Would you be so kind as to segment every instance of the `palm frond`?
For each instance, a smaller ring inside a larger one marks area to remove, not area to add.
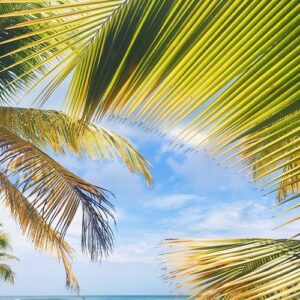
[[[55,75],[38,99],[43,104],[58,86],[70,75],[72,79],[67,98],[67,110],[75,117],[86,121],[103,119],[108,116],[129,119],[150,129],[157,128],[166,133],[173,129],[182,128],[177,137],[178,144],[193,143],[195,151],[204,144],[210,153],[230,165],[240,164],[258,183],[262,189],[278,191],[278,203],[284,203],[299,196],[299,123],[300,105],[299,98],[298,1],[227,1],[141,0],[115,1],[54,1],[51,6],[2,14],[4,18],[29,17],[33,19],[13,23],[8,30],[37,27],[30,32],[2,41],[1,46],[25,40],[25,45],[5,53],[6,57],[26,54],[23,59],[3,69],[4,73],[44,54],[48,58],[19,74],[6,85],[10,87],[40,67],[48,65],[49,73],[31,86]],[[191,277],[190,284],[201,291],[195,297],[201,299],[248,299],[291,299],[299,297],[299,242],[292,240],[233,240],[208,242],[176,241],[171,243],[184,247],[188,250],[174,254],[184,256],[177,261],[182,264],[170,274],[176,277]],[[4,0],[3,3],[28,3],[27,0]],[[60,62],[54,63],[57,56],[61,56]],[[39,41],[31,41],[34,36]]]
[[[0,127],[3,127],[27,141],[32,143],[42,149],[46,149],[50,146],[54,152],[60,153],[65,152],[65,149],[82,156],[90,156],[96,159],[112,159],[121,158],[127,166],[130,171],[142,174],[150,186],[152,183],[152,177],[148,169],[150,165],[148,161],[124,138],[102,127],[76,120],[60,112],[52,110],[27,109],[23,108],[7,107],[0,107]]]
[[[180,282],[177,287],[183,288],[192,293],[191,299],[203,299],[207,300],[222,299],[227,300],[249,299],[253,300],[270,299],[297,299],[300,294],[300,283],[299,279],[300,271],[300,241],[296,240],[241,239],[207,240],[184,239],[166,241],[166,246],[173,248],[171,252],[166,255],[167,269],[168,271],[167,278]]]
[[[42,79],[47,78],[57,70],[63,68],[59,75],[52,81],[53,86],[57,86],[71,72],[74,65],[102,27],[120,8],[126,4],[126,0],[75,1],[52,1],[50,7],[48,2],[37,1],[39,7],[34,7],[28,6],[28,1],[5,1],[4,3],[24,4],[24,6],[9,12],[3,11],[2,15],[8,22],[7,28],[20,33],[2,41],[2,45],[8,45],[11,43],[22,44],[9,52],[6,51],[1,57],[13,57],[14,62],[4,67],[1,71],[6,74],[13,68],[20,70],[24,64],[32,63],[30,61],[45,55],[47,57],[43,60],[31,65],[31,69],[26,69],[17,76],[7,83],[6,87],[11,87],[17,82],[22,82],[30,74],[35,72],[41,68],[46,66],[49,71]],[[25,28],[30,30],[23,33],[19,30]],[[19,54],[26,54],[20,59],[16,59]],[[58,63],[57,58],[62,58]],[[29,85],[35,85],[32,81]],[[53,90],[50,87],[50,95]],[[36,37],[38,40],[31,40]],[[25,40],[25,45],[21,43]],[[20,21],[19,18],[25,19]]]
[[[1,161],[2,173],[11,180],[14,180],[15,187],[23,193],[30,200],[32,205],[38,212],[44,221],[63,237],[64,237],[79,207],[81,207],[83,213],[82,230],[82,246],[84,251],[88,251],[92,259],[96,259],[104,254],[108,254],[111,250],[113,242],[110,221],[113,217],[111,211],[112,206],[108,200],[105,190],[90,184],[68,171],[31,143],[25,141],[7,129],[0,127],[0,145],[1,153],[0,157]]]
[[[7,236],[1,229],[0,234],[0,250],[6,250],[10,248],[10,244]],[[2,226],[1,223],[0,226]]]
[[[54,231],[49,224],[47,224],[41,215],[34,206],[12,183],[4,174],[0,173],[0,192],[2,200],[6,207],[8,207],[12,215],[18,223],[22,231],[33,243],[38,250],[46,252],[57,257],[63,262],[66,273],[66,286],[74,291],[79,292],[79,285],[75,276],[72,270],[70,261],[73,257],[73,251],[71,248],[58,231]]]
[[[56,152],[63,152],[67,149],[79,155],[87,155],[101,159],[120,157],[131,171],[143,174],[151,186],[152,178],[148,170],[149,164],[126,139],[101,127],[75,120],[60,112],[6,107],[0,107],[0,126],[1,190],[4,194],[3,200],[19,223],[22,230],[34,243],[39,250],[47,251],[59,257],[64,264],[67,277],[67,286],[78,291],[79,287],[71,268],[72,250],[64,240],[65,234],[80,204],[83,213],[82,230],[82,249],[88,251],[93,259],[109,252],[112,246],[112,234],[109,224],[111,218],[110,205],[106,197],[106,191],[88,183],[66,170],[40,150],[50,147]],[[63,7],[69,11],[64,13],[63,17],[69,19],[62,32],[59,22],[64,21],[55,14],[56,7],[49,8],[47,3],[40,1],[23,2],[3,1],[0,7],[1,14],[0,25],[3,35],[1,39],[0,87],[3,91],[0,100],[9,100],[19,91],[24,90],[26,86],[37,85],[39,75],[46,77],[66,62],[64,55],[74,58],[74,53],[79,51],[78,45],[87,46],[87,42],[119,6],[124,5],[124,1],[97,1],[85,3],[73,1]],[[84,14],[92,11],[93,7],[99,9],[92,23],[88,19],[89,30],[84,23],[85,17],[76,20],[72,18],[79,13],[71,7],[85,8]],[[26,8],[26,14],[5,18],[4,14],[11,15]],[[37,20],[41,17],[45,18],[41,23]],[[51,64],[59,64],[53,68]],[[56,5],[62,5],[59,0]],[[49,25],[49,21],[56,24]],[[65,59],[59,63],[60,58]]]
[[[251,164],[253,171],[264,164],[270,169],[283,163],[278,157],[285,155],[286,164],[281,171],[289,167],[289,174],[283,172],[281,178],[276,178],[276,171],[272,172],[274,180],[263,187],[278,190],[280,199],[298,189],[298,169],[295,163],[288,164],[295,156],[288,156],[289,144],[293,144],[297,158],[299,154],[299,126],[294,126],[291,134],[283,134],[291,124],[285,121],[291,114],[293,119],[299,115],[299,57],[297,47],[297,22],[298,8],[297,1],[264,2],[256,1],[158,1],[154,0],[102,1],[57,1],[50,7],[15,12],[2,15],[11,18],[30,15],[36,16],[32,22],[22,22],[12,28],[27,28],[32,25],[41,26],[41,30],[31,31],[33,36],[47,33],[47,41],[52,37],[60,42],[61,50],[55,51],[57,41],[50,47],[43,48],[46,53],[51,50],[53,54],[65,54],[63,60],[52,68],[59,71],[41,96],[42,103],[68,75],[74,72],[68,95],[68,110],[72,115],[88,120],[98,120],[108,115],[132,119],[137,123],[142,122],[146,128],[157,128],[166,133],[179,126],[182,130],[178,136],[178,144],[193,142],[196,150],[205,142],[210,153],[223,157],[228,162],[228,155],[239,153],[244,161]],[[258,130],[278,138],[278,143],[274,144],[273,140],[255,136]],[[268,157],[258,165],[250,163],[267,153]],[[28,40],[28,47],[18,49],[25,52],[34,45]],[[28,34],[16,38],[26,41]],[[278,123],[283,125],[282,132],[278,132]],[[9,44],[12,40],[7,39],[1,44]],[[203,132],[207,138],[203,141],[201,137]],[[259,178],[264,180],[269,173]]]
[[[6,252],[6,251],[11,249],[10,244],[7,234],[1,229],[0,230],[0,281],[8,282],[9,283],[13,284],[14,282],[14,275],[15,275],[11,268],[6,262],[10,260],[17,260],[16,256],[11,255]],[[1,223],[0,226],[1,228]]]
[[[20,40],[5,45],[1,45],[0,58],[0,70],[1,74],[0,79],[0,103],[12,103],[12,99],[29,86],[35,83],[40,76],[46,76],[47,65],[43,63],[51,52],[38,54],[33,57],[29,57],[28,53],[24,52],[18,52],[14,56],[8,54],[21,47],[26,47],[28,42],[39,43],[39,41],[43,36],[42,34],[29,37],[27,40]],[[22,22],[32,20],[32,16],[26,15],[13,18],[2,18],[0,15],[0,42],[6,41],[8,39],[13,39],[21,35],[27,34],[41,27],[33,25],[32,26],[8,30],[6,28]],[[41,2],[39,3],[28,2],[23,4],[21,3],[5,3],[1,2],[0,7],[0,14],[10,13],[14,11],[22,10],[28,8],[37,9],[46,5]],[[31,71],[33,65],[40,65],[33,71]],[[43,46],[45,47],[51,45],[47,42],[44,42]],[[22,80],[18,80],[18,76],[22,76]],[[17,64],[22,60],[23,64]],[[2,71],[8,69],[7,73]],[[36,51],[40,48],[37,45]]]
[[[14,275],[15,275],[11,268],[8,264],[4,264],[0,263],[0,280],[3,281],[8,282],[12,284],[14,283]]]

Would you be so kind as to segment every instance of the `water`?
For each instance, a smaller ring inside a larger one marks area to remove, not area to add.
[[[188,297],[170,296],[10,296],[4,297],[6,296],[0,296],[0,300],[184,300]]]

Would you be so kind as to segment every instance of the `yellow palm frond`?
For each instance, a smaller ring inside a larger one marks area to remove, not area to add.
[[[57,257],[63,262],[66,273],[66,286],[79,293],[79,285],[74,274],[73,274],[70,261],[73,256],[73,251],[71,248],[58,231],[53,230],[50,225],[46,223],[44,219],[34,206],[10,181],[4,174],[0,173],[0,192],[3,203],[8,207],[12,215],[18,223],[22,231],[34,244],[37,249],[48,253]]]
[[[1,168],[3,172],[0,188],[4,195],[2,200],[10,209],[12,215],[19,223],[22,230],[32,241],[37,249],[55,255],[64,265],[66,273],[66,286],[78,292],[80,287],[71,268],[72,250],[64,240],[64,235],[76,211],[80,201],[84,201],[83,210],[83,245],[91,254],[92,259],[95,259],[104,252],[111,249],[112,243],[111,237],[112,233],[103,215],[107,214],[106,208],[102,205],[104,194],[101,189],[88,184],[76,176],[68,172],[40,150],[51,147],[54,152],[60,153],[69,150],[81,156],[91,156],[96,159],[112,159],[120,157],[131,171],[143,174],[149,184],[152,184],[152,177],[148,170],[149,164],[127,140],[116,134],[107,130],[102,127],[75,120],[62,113],[56,111],[6,107],[0,107],[0,154]],[[8,177],[12,179],[18,180],[13,184]],[[87,190],[82,193],[82,187]]]
[[[299,279],[300,273],[300,260],[299,256],[300,252],[300,241],[296,240],[241,239],[207,240],[185,239],[187,240],[171,240],[166,242],[166,246],[173,248],[171,252],[166,254],[166,258],[168,274],[167,277],[179,282],[177,287],[193,293],[189,299],[210,300],[220,299],[229,300],[255,300],[270,299],[274,300],[285,299],[298,299],[300,292],[300,283]]]
[[[152,185],[152,177],[148,169],[150,165],[148,161],[124,138],[102,127],[76,120],[60,112],[52,110],[27,109],[23,108],[6,107],[0,107],[0,127],[3,127],[24,139],[43,149],[50,147],[56,152],[59,153],[69,150],[79,155],[92,157],[96,159],[110,159],[121,158],[125,163],[130,171],[144,175],[149,185]]]

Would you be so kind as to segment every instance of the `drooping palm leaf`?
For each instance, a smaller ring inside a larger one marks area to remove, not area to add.
[[[46,223],[53,226],[54,230],[59,232],[63,238],[79,207],[81,207],[83,213],[82,228],[82,248],[90,253],[92,259],[95,259],[103,254],[107,254],[112,249],[112,232],[110,226],[110,221],[112,214],[110,210],[112,207],[106,195],[106,191],[96,186],[90,184],[68,171],[31,143],[26,142],[7,129],[0,127],[1,168],[5,169],[1,172],[9,178],[15,179],[14,186],[25,194],[28,199],[32,199],[31,203],[41,216]]]
[[[10,283],[14,283],[14,275],[15,275],[11,268],[6,262],[10,260],[14,260],[18,259],[14,256],[7,253],[8,250],[10,250],[10,243],[8,237],[5,232],[1,229],[0,232],[0,281],[8,282]],[[1,228],[1,223],[0,226]]]
[[[148,171],[148,162],[123,138],[101,127],[77,121],[57,111],[4,107],[0,107],[0,138],[2,178],[1,190],[4,192],[3,201],[10,209],[12,214],[18,221],[23,232],[28,235],[38,249],[56,255],[64,264],[67,277],[67,286],[77,291],[80,289],[71,267],[72,250],[63,239],[66,231],[76,211],[79,199],[83,201],[83,237],[82,241],[83,249],[88,249],[93,259],[105,252],[111,247],[111,232],[108,224],[102,217],[104,207],[100,203],[103,199],[104,194],[96,187],[84,182],[84,189],[93,191],[92,198],[78,190],[83,181],[70,173],[42,152],[38,148],[51,148],[58,153],[70,150],[77,154],[101,159],[121,157],[131,171],[141,173],[145,176],[150,185],[153,179]],[[64,222],[60,214],[69,214]],[[67,184],[70,192],[63,193]],[[61,225],[51,228],[52,223]],[[15,182],[10,182],[9,177]],[[26,198],[25,194],[31,195]]]
[[[298,299],[300,292],[300,283],[299,279],[300,273],[300,241],[296,240],[241,239],[236,240],[232,239],[224,240],[188,240],[171,240],[166,242],[166,246],[176,248],[170,253],[166,255],[168,272],[168,277],[176,281],[180,281],[177,287],[184,288],[185,291],[192,292],[191,299],[203,299],[207,300],[224,299],[228,300],[249,299],[253,300],[270,299]]]
[[[28,236],[38,250],[46,252],[59,258],[63,262],[66,273],[66,286],[78,292],[79,292],[79,285],[74,274],[73,274],[70,261],[73,256],[73,251],[58,231],[54,231],[49,224],[46,223],[44,219],[34,206],[9,180],[5,175],[0,173],[0,192],[2,200],[9,209],[12,215],[18,222],[23,233]]]

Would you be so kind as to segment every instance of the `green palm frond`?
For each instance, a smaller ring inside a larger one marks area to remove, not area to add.
[[[299,279],[300,273],[300,241],[296,240],[241,239],[215,240],[199,240],[188,239],[184,240],[171,240],[166,242],[166,246],[176,248],[166,255],[168,273],[167,277],[180,282],[177,287],[192,293],[191,299],[199,299],[212,300],[219,299],[234,300],[249,299],[253,300],[272,299],[298,299],[300,292],[300,283]]]
[[[12,9],[7,13],[4,9],[1,15],[9,17],[5,18],[9,24],[6,28],[13,30],[17,30],[17,34],[10,39],[6,39],[2,42],[2,46],[8,45],[25,41],[25,46],[16,47],[10,52],[5,52],[2,58],[12,57],[13,62],[2,70],[5,74],[13,68],[17,70],[22,69],[23,64],[28,64],[32,60],[43,56],[47,56],[44,60],[31,65],[31,69],[26,69],[6,84],[9,88],[17,82],[22,82],[30,74],[36,72],[39,68],[47,66],[48,72],[42,80],[49,77],[57,70],[63,69],[57,77],[52,81],[53,85],[46,93],[50,95],[55,87],[71,72],[73,67],[95,36],[103,26],[111,17],[115,13],[127,2],[123,0],[99,1],[52,1],[51,6],[48,2],[36,1],[40,7],[36,8],[28,6],[28,1],[4,1],[5,5],[18,4],[24,4],[19,10],[26,9],[23,13],[18,13],[18,9]],[[24,27],[29,30],[23,33],[19,30]],[[25,54],[22,59],[16,59],[19,54]],[[36,36],[38,40],[31,41]],[[57,63],[58,58],[62,59]],[[22,18],[25,20],[18,20]]]
[[[152,185],[152,177],[148,169],[150,165],[134,147],[124,138],[102,127],[88,123],[75,120],[63,113],[51,110],[46,110],[30,109],[10,107],[0,107],[0,126],[12,132],[27,141],[32,143],[40,148],[45,149],[50,146],[54,152],[61,153],[69,150],[79,155],[89,157],[96,159],[110,159],[121,158],[127,166],[130,171],[144,175],[149,185]]]
[[[8,250],[6,249],[10,248],[10,246],[8,238],[6,234],[1,230],[0,233],[0,249],[3,250]],[[2,227],[2,224],[0,224],[0,227]]]
[[[13,272],[8,264],[4,264],[0,263],[0,280],[6,282],[8,282],[12,284],[14,283],[14,274]]]
[[[10,250],[10,243],[8,237],[5,232],[1,229],[0,230],[0,281],[8,282],[13,284],[14,282],[14,275],[15,275],[11,268],[6,262],[10,260],[18,260],[15,256],[8,254],[6,251]],[[0,226],[1,228],[1,223]]]
[[[26,46],[29,41],[33,43],[39,43],[39,41],[43,36],[42,34],[29,37],[27,40],[20,40],[5,45],[1,45],[0,58],[0,68],[1,72],[0,81],[0,103],[11,103],[14,96],[20,95],[21,92],[29,86],[33,84],[38,80],[39,76],[45,76],[47,67],[43,62],[47,59],[51,52],[29,57],[28,52],[19,52],[14,55],[9,55],[12,51]],[[32,16],[21,16],[14,18],[0,18],[0,42],[17,37],[17,36],[27,34],[41,27],[36,25],[15,29],[7,30],[7,27],[23,22],[31,20]],[[46,4],[29,2],[23,4],[21,3],[0,3],[0,14],[10,13],[16,11],[30,8],[35,9],[45,6]],[[33,65],[40,65],[34,71],[30,71]],[[51,45],[47,42],[44,42],[43,46]],[[20,76],[22,76],[22,80],[16,79]],[[21,65],[17,62],[24,61]],[[8,69],[7,73],[2,71]],[[37,46],[36,50],[41,46]]]
[[[279,197],[283,198],[298,189],[299,178],[297,158],[299,154],[299,126],[290,124],[286,118],[296,119],[299,114],[299,65],[297,16],[298,12],[297,1],[185,1],[158,1],[154,0],[102,1],[85,0],[81,1],[56,1],[51,6],[3,14],[4,17],[34,16],[34,20],[13,25],[12,28],[27,28],[32,25],[42,27],[29,35],[47,34],[46,41],[52,40],[52,47],[47,46],[40,50],[48,54],[51,49],[54,58],[58,54],[63,57],[59,64],[53,64],[52,71],[60,70],[40,96],[43,103],[55,89],[69,74],[73,73],[68,95],[68,111],[74,116],[88,120],[98,120],[106,116],[120,116],[138,123],[142,122],[147,129],[157,128],[166,133],[178,127],[182,129],[177,138],[179,144],[193,143],[195,150],[204,143],[210,152],[228,161],[228,156],[239,154],[243,162],[248,163],[254,172],[258,168],[278,169],[258,177],[268,182],[262,186],[279,191]],[[277,142],[254,135],[258,130],[277,138]],[[35,45],[29,40],[26,48],[19,48],[20,52],[34,49]],[[256,165],[257,156],[265,156],[266,152],[268,156]],[[26,41],[28,33],[16,39]],[[289,156],[291,142],[295,151]],[[9,44],[11,40],[6,40],[1,44]],[[270,183],[266,175],[273,176]],[[55,51],[58,41],[61,48]],[[293,126],[291,134],[286,132]],[[278,178],[277,170],[282,172]],[[279,123],[283,126],[280,132]],[[26,3],[21,0],[15,2]]]

